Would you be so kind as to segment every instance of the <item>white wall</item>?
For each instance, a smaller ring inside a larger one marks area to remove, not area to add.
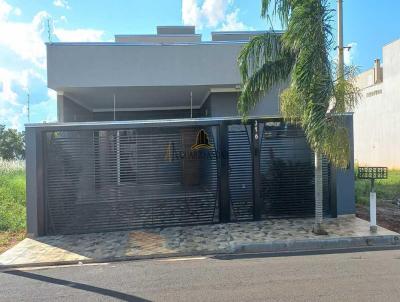
[[[354,129],[355,159],[360,165],[379,166],[387,166],[391,168],[400,168],[400,40],[397,40],[383,47],[383,82],[378,84],[373,85],[373,71],[368,71],[360,75],[358,81],[362,94],[359,104],[355,110],[354,117]]]

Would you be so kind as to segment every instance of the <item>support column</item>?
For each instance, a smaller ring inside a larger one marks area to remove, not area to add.
[[[332,217],[333,218],[337,218],[338,214],[337,205],[337,190],[336,175],[337,169],[330,164],[329,165],[329,193],[330,213]]]
[[[260,139],[259,126],[257,120],[251,126],[251,149],[252,153],[253,173],[253,189],[254,211],[253,216],[255,220],[260,220],[262,215],[263,209],[263,202],[261,194],[262,194],[261,189],[261,185],[260,162]]]
[[[370,202],[370,230],[372,233],[376,233],[377,232],[377,228],[376,209],[376,200],[375,183],[375,179],[371,179],[371,183]]]
[[[60,122],[64,122],[64,94],[62,91],[58,91],[57,94],[57,121]]]
[[[347,169],[336,169],[335,174],[336,191],[335,193],[336,199],[337,215],[355,214],[356,211],[355,206],[355,188],[354,165],[354,152],[353,129],[353,118],[352,114],[349,114],[344,117],[346,126],[348,131],[350,147],[350,161],[349,165]]]
[[[25,132],[26,142],[26,203],[27,225],[27,237],[35,237],[45,235],[45,217],[44,194],[44,173],[43,150],[43,141],[42,132],[35,128],[31,128],[27,127]]]
[[[219,178],[219,188],[220,202],[219,200],[220,208],[219,214],[220,216],[220,222],[229,222],[230,220],[231,208],[230,204],[229,187],[229,147],[228,130],[228,126],[226,122],[222,122],[219,127],[219,165],[220,169]]]

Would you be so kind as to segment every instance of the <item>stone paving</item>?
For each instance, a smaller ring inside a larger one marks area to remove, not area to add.
[[[343,238],[391,236],[398,238],[399,234],[379,227],[377,234],[370,234],[368,222],[352,216],[328,219],[323,222],[329,235],[317,236],[311,232],[314,219],[281,219],[247,222],[219,224],[184,227],[174,227],[115,232],[72,235],[49,236],[32,239],[25,239],[9,250],[0,255],[0,266],[14,266],[69,263],[105,261],[152,257],[225,253],[235,252],[233,247],[248,243],[259,243],[292,242],[297,240],[314,242],[321,240]]]

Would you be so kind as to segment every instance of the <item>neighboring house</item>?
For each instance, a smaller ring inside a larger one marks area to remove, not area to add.
[[[383,65],[377,58],[373,68],[366,71],[357,76],[357,84],[361,91],[361,98],[354,112],[354,143],[355,159],[358,164],[364,166],[385,166],[395,169],[400,169],[400,39],[383,46]]]
[[[278,94],[285,87],[284,83],[271,90],[254,109],[248,122],[243,126],[237,111],[237,101],[240,93],[241,83],[237,60],[240,50],[249,39],[260,32],[212,32],[212,41],[203,41],[192,26],[160,26],[156,35],[116,35],[115,42],[89,43],[47,43],[48,87],[57,91],[58,123],[27,125],[28,234],[34,235],[111,231],[124,229],[291,217],[312,217],[314,213],[314,182],[313,155],[305,139],[303,131],[281,121]],[[324,160],[324,209],[327,216],[355,214],[353,166],[344,171],[333,169]],[[349,134],[352,142],[352,115],[347,115]]]

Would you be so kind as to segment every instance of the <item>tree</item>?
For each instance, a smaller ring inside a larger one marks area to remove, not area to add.
[[[238,103],[238,109],[244,119],[263,95],[275,85],[281,83],[288,83],[288,87],[280,94],[281,113],[285,121],[298,125],[303,128],[308,142],[315,154],[315,222],[313,230],[316,234],[326,234],[322,226],[322,198],[323,194],[322,175],[322,154],[336,167],[346,168],[349,162],[350,150],[347,130],[344,124],[344,113],[355,105],[358,98],[358,90],[353,83],[354,69],[349,68],[344,76],[336,78],[333,65],[329,58],[329,53],[332,49],[333,40],[331,30],[331,12],[328,8],[326,0],[262,0],[261,16],[265,18],[271,14],[277,16],[285,28],[284,32],[269,32],[255,37],[242,49],[238,61],[243,84],[243,88]]]
[[[24,134],[23,132],[19,132],[15,129],[5,129],[5,125],[0,125],[0,158],[4,160],[21,159],[25,158],[25,149]]]

